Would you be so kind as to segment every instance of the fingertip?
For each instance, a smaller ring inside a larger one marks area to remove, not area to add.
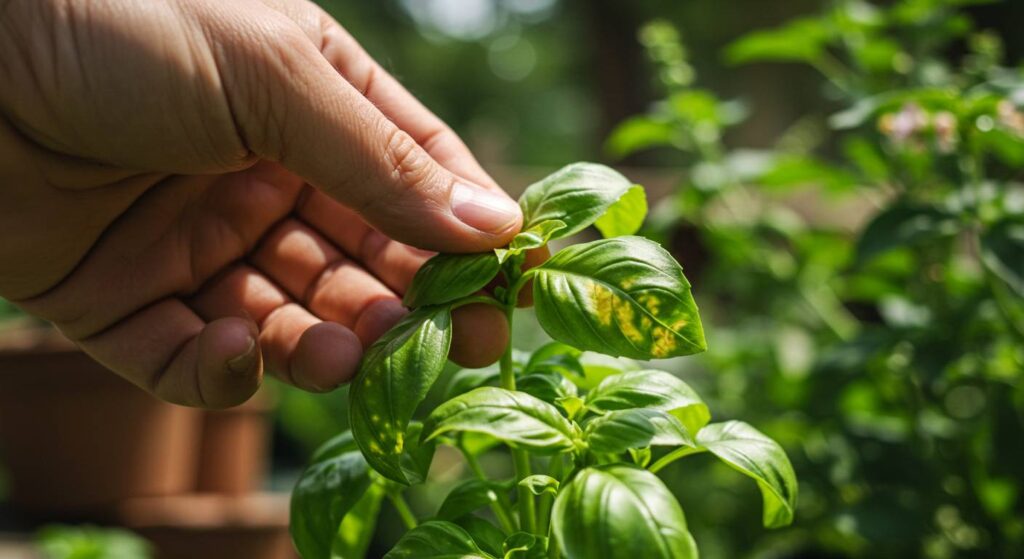
[[[261,384],[262,372],[262,356],[257,340],[258,332],[254,323],[242,318],[230,317],[213,321],[204,328],[199,337],[199,363],[198,378],[200,395],[203,406],[215,409],[235,406],[245,402],[254,394]]]
[[[464,367],[473,368],[483,367],[492,364],[500,358],[509,341],[509,329],[507,320],[500,310],[492,306],[484,304],[471,304],[456,309],[452,315],[453,336],[449,356],[451,360]]]
[[[333,390],[352,379],[357,372],[362,355],[362,347],[358,337],[349,329],[337,323],[329,322],[321,322],[306,329],[301,336],[290,361],[291,380],[300,388],[314,392],[325,392]]]
[[[379,338],[401,320],[408,312],[399,299],[387,298],[372,302],[362,311],[354,326],[354,332],[362,342],[363,347],[367,347]]]

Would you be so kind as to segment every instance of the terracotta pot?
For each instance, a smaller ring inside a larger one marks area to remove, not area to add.
[[[157,552],[157,559],[297,559],[288,530],[288,496],[283,494],[253,494],[242,496],[204,494],[142,499],[127,501],[120,507],[119,522],[152,542]]]
[[[262,390],[247,402],[239,406],[223,410],[208,411],[204,413],[202,441],[197,489],[201,492],[241,495],[259,490],[264,484],[268,467],[269,443],[272,429],[269,414],[271,407],[271,398]]]
[[[99,365],[67,343],[47,343],[32,348],[0,349],[0,460],[9,475],[10,500],[17,511],[44,520],[101,518],[111,503],[130,497],[176,494],[192,490],[195,484],[201,414],[196,410],[163,403]],[[0,332],[5,343],[14,337]]]

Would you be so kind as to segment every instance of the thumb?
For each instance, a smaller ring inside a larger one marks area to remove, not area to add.
[[[227,56],[244,57],[218,66],[226,68],[225,85],[236,120],[248,146],[261,157],[277,161],[326,194],[358,212],[371,225],[395,240],[424,249],[447,252],[482,252],[506,244],[522,225],[520,207],[502,191],[489,189],[454,174],[431,157],[426,150],[388,118],[329,63],[306,34],[287,18],[268,15],[279,20],[269,41],[252,41],[251,37]],[[250,69],[243,75],[234,75],[234,69]]]

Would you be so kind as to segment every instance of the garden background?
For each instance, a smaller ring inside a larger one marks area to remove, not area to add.
[[[612,163],[648,188],[652,210],[644,233],[666,245],[682,264],[704,316],[709,352],[668,366],[703,394],[717,415],[749,421],[786,446],[800,481],[800,499],[794,526],[769,532],[761,527],[757,488],[709,459],[664,473],[706,558],[769,557],[1024,557],[1024,303],[1024,115],[1024,76],[1019,67],[1024,48],[1024,2],[955,0],[636,0],[392,0],[373,2],[322,0],[322,4],[398,79],[460,134],[485,166],[512,194],[568,161]],[[271,487],[288,491],[313,449],[346,426],[346,392],[314,396],[276,385]],[[546,341],[537,325],[520,319],[514,334],[516,347],[531,349]],[[458,458],[439,452],[433,470],[440,486],[458,476]],[[413,493],[412,509],[429,516],[443,494],[436,488]],[[395,539],[384,519],[372,549],[385,550]],[[25,323],[10,306],[0,308],[13,329]],[[0,501],[5,495],[0,455]]]

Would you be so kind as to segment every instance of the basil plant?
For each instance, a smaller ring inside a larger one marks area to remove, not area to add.
[[[658,244],[635,235],[647,209],[644,190],[606,166],[578,162],[530,186],[519,200],[526,220],[522,230],[507,247],[481,254],[439,254],[423,265],[404,299],[413,311],[368,349],[350,391],[350,430],[329,441],[314,456],[292,495],[292,540],[304,559],[364,558],[383,500],[392,502],[408,529],[385,558],[571,558],[685,559],[698,557],[697,545],[688,530],[683,508],[656,473],[669,463],[706,451],[756,482],[763,496],[763,521],[768,528],[791,523],[798,491],[792,466],[780,446],[753,427],[738,421],[713,423],[707,406],[693,389],[671,373],[643,368],[631,361],[671,358],[702,352],[706,347],[700,316],[681,266]],[[511,323],[520,290],[532,288],[537,320],[554,341],[529,355],[507,348],[497,367],[459,370],[448,385],[446,401],[416,421],[418,408],[445,367],[452,334],[451,311],[465,304],[486,303],[503,310]],[[474,476],[456,486],[431,518],[416,518],[401,495],[408,486],[424,482],[437,444],[458,448]],[[579,232],[593,224],[606,238],[561,249],[542,265],[523,271],[525,252]],[[480,456],[501,445],[510,449],[512,478],[491,477],[480,465]],[[585,351],[626,358],[599,362],[581,358]]]

